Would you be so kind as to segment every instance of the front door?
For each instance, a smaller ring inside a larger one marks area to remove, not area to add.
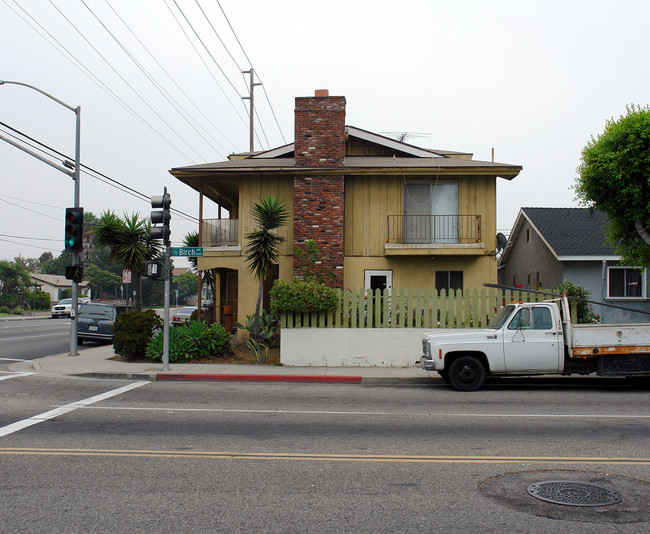
[[[528,371],[541,372],[557,372],[560,368],[560,360],[563,348],[563,338],[553,320],[553,315],[550,307],[542,304],[532,307],[522,308],[511,320],[504,330],[504,351],[506,371],[524,374]]]

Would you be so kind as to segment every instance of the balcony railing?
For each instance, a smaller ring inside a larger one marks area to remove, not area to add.
[[[388,215],[388,243],[395,244],[472,244],[481,242],[481,215]]]
[[[202,224],[202,247],[213,247],[236,246],[239,244],[238,238],[239,236],[239,219],[203,219]]]

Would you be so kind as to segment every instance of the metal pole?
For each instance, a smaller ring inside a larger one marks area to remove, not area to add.
[[[249,97],[242,97],[242,99],[249,99],[249,130],[250,128],[249,137],[249,146],[250,152],[254,152],[254,87],[262,83],[254,83],[254,70],[251,66],[251,69],[247,71],[242,71],[243,74],[250,74],[249,89]]]
[[[163,339],[163,355],[162,353],[163,364],[162,371],[170,371],[169,362],[169,305],[170,291],[171,267],[170,263],[171,250],[169,246],[166,246],[165,255],[165,270],[164,303],[164,314],[163,318],[164,322]]]
[[[74,185],[74,207],[78,209],[80,198],[80,133],[81,107],[79,106],[75,109],[76,121],[75,152]],[[74,356],[78,355],[78,300],[79,290],[77,280],[72,280],[72,304],[71,309],[75,311],[71,323],[70,356]],[[80,265],[80,257],[78,252],[74,251],[72,255],[72,265]]]

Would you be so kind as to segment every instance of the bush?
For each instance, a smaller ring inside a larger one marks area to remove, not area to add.
[[[587,290],[580,286],[575,285],[573,282],[566,280],[560,285],[553,288],[552,291],[563,295],[565,292],[571,303],[571,297],[576,297],[580,299],[588,299],[591,293]],[[577,321],[579,324],[588,323],[599,323],[600,317],[592,311],[588,302],[576,301],[577,305]]]
[[[339,303],[339,298],[336,290],[314,280],[308,280],[304,281],[298,280],[277,280],[270,292],[270,303],[272,312],[277,315],[282,311],[290,311],[299,313],[322,312],[326,312],[335,310]]]
[[[11,309],[9,307],[5,306],[0,306],[0,314],[9,314],[11,313]]]
[[[115,336],[114,341],[114,352],[128,360],[141,360],[145,358],[146,351],[148,342],[157,330],[161,329],[163,325],[162,319],[158,316],[154,310],[147,310],[143,311],[132,311],[119,314],[116,319],[114,327]]]
[[[25,313],[24,309],[17,307],[11,310],[11,312],[12,314],[17,315],[24,315]]]
[[[209,326],[201,321],[192,321],[169,330],[169,362],[180,362],[209,357],[223,357],[231,354],[230,344],[231,336],[221,324],[215,323]],[[151,339],[146,348],[146,355],[155,360],[162,360],[164,333],[160,332]]]
[[[265,342],[270,346],[276,346],[279,342],[279,323],[272,313],[267,312],[266,310],[262,309],[259,318],[259,338]],[[245,329],[249,332],[249,336],[252,335],[255,314],[247,316],[246,324],[242,324],[236,321],[236,326],[241,329]]]

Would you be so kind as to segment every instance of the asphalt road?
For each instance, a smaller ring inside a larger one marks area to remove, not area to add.
[[[47,379],[31,374],[0,380],[0,475],[2,532],[461,532],[647,532],[650,527],[650,410],[647,387],[624,385],[568,386],[542,382],[495,385],[475,393],[460,393],[435,380],[429,385],[372,386],[354,385],[142,382],[75,379]],[[527,494],[529,484],[551,480],[566,480],[608,488],[624,498],[611,506],[578,507],[546,503]]]

